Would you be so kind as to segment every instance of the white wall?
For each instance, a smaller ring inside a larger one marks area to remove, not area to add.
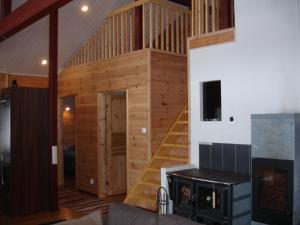
[[[192,163],[199,165],[198,146],[199,142],[213,142],[247,144],[251,144],[251,114],[274,113],[289,113],[300,112],[300,59],[299,54],[300,50],[299,0],[235,0],[236,29],[235,42],[194,49],[190,53],[190,87],[189,91],[191,124],[191,153]],[[200,121],[200,81],[221,80],[222,84],[222,122],[206,122]],[[229,120],[230,115],[236,120],[231,124]]]

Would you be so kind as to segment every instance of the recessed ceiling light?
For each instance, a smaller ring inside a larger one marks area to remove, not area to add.
[[[66,107],[65,110],[66,111],[70,111],[70,107]]]
[[[47,65],[48,63],[49,62],[45,59],[44,58],[41,62],[42,65]]]
[[[81,8],[82,13],[83,12],[87,12],[89,9],[88,5],[83,5]]]

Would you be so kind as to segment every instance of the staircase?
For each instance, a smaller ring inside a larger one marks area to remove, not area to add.
[[[160,169],[163,167],[171,167],[186,164],[188,163],[189,154],[188,153],[188,111],[186,105],[183,110],[178,117],[168,132],[155,154],[150,162],[148,166],[144,171],[141,178],[128,194],[124,202],[133,205],[147,209],[152,211],[156,210],[156,195],[157,191],[160,186],[161,182],[161,176]]]

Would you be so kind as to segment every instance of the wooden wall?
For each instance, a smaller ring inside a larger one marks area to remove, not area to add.
[[[80,95],[76,97],[76,137],[77,141],[76,150],[76,171],[77,189],[83,191],[94,194],[98,194],[98,181],[99,177],[98,160],[98,135],[97,122],[98,118],[97,111],[97,94],[95,93]],[[92,183],[89,182],[93,179]]]
[[[119,91],[123,91],[127,90],[128,101],[127,105],[128,129],[127,137],[128,139],[127,144],[129,148],[127,156],[128,168],[127,172],[128,176],[127,189],[131,188],[141,174],[142,170],[150,159],[149,150],[150,134],[140,134],[141,126],[150,130],[150,119],[148,71],[149,50],[143,50],[135,52],[109,60],[101,61],[96,63],[75,67],[62,71],[59,77],[58,86],[58,94],[60,97],[74,95],[79,97],[89,94],[95,94],[103,92]],[[88,180],[78,183],[78,188],[89,186]],[[82,168],[82,173],[86,173],[87,168],[83,167],[77,167],[77,173],[80,174]],[[90,129],[97,129],[97,123],[89,123]],[[76,141],[80,144],[80,139]],[[100,176],[101,172],[98,172],[98,176]],[[97,108],[94,108],[96,113]]]
[[[95,63],[69,68],[63,71],[59,76],[58,89],[58,94],[60,97],[73,95],[77,95],[78,97],[106,92],[121,91],[127,91],[127,190],[128,192],[141,176],[143,170],[148,163],[155,148],[163,136],[163,130],[167,131],[171,123],[176,119],[177,115],[186,102],[187,96],[183,97],[179,97],[181,88],[183,95],[186,95],[182,82],[186,83],[187,71],[183,72],[186,68],[186,57],[145,49],[137,51],[108,60],[100,61]],[[90,129],[97,129],[100,125],[96,123],[89,123]],[[169,91],[158,89],[165,88],[165,83],[170,83]],[[79,184],[78,189],[82,186],[89,186],[86,180]],[[146,128],[147,132],[146,134],[141,133],[142,128]],[[83,173],[87,173],[88,168],[82,167]],[[101,154],[101,148],[99,143],[97,152]],[[156,145],[151,146],[151,136]],[[174,93],[179,100],[171,98]],[[160,135],[155,135],[151,128],[156,132],[160,132]],[[100,157],[98,160],[101,166],[101,160],[107,160]],[[152,69],[151,62],[157,64]],[[101,170],[97,172],[100,179]],[[185,77],[181,81],[180,76]],[[159,117],[163,115],[163,120]],[[98,100],[98,109],[100,104]],[[151,105],[155,108],[153,111]],[[96,162],[93,162],[96,167]]]
[[[19,87],[26,87],[47,88],[48,86],[48,77],[42,76],[36,76],[24,75],[8,74],[0,73],[0,88],[5,88],[11,85],[11,84],[13,80],[17,80],[17,83]]]
[[[151,134],[152,132],[151,141],[152,154],[156,151],[174,121],[182,110],[188,99],[187,88],[187,58],[183,56],[164,54],[153,51],[151,55]]]

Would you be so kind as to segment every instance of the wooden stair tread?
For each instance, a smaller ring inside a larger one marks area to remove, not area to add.
[[[188,121],[178,121],[175,123],[180,124],[188,124]]]
[[[184,148],[188,148],[188,144],[171,144],[167,143],[169,144],[166,143],[161,146],[166,147],[171,147]]]
[[[180,157],[168,156],[163,156],[159,155],[157,156],[156,157],[156,158],[161,159],[163,159],[167,161],[169,160],[174,161],[183,162],[187,162],[188,160],[188,159]]]
[[[179,136],[188,136],[188,132],[187,131],[185,132],[171,132],[170,135]]]
[[[145,181],[144,180],[139,183],[146,186],[150,186],[155,187],[158,189],[160,186],[160,184],[154,183],[155,182]]]

